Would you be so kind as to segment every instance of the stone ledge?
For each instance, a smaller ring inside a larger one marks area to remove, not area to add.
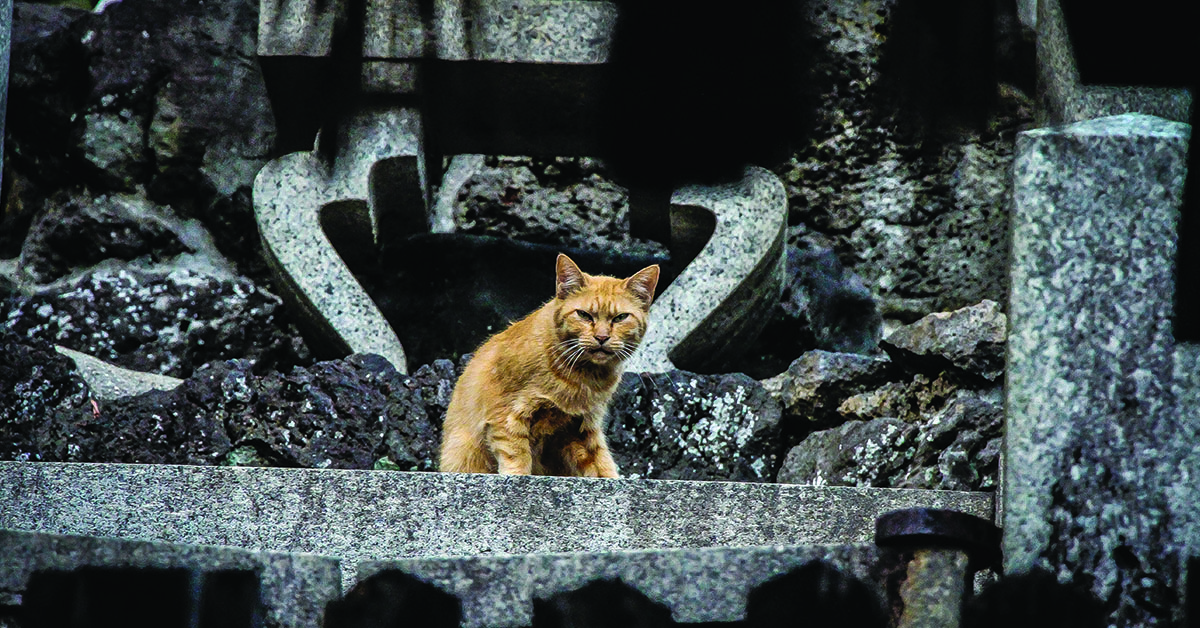
[[[886,511],[914,507],[948,508],[992,520],[992,495],[980,493],[713,482],[597,479],[367,471],[114,464],[0,462],[0,486],[23,487],[3,498],[0,528],[237,547],[256,550],[317,553],[342,558],[350,575],[361,561],[436,556],[586,552],[656,548],[871,543],[875,518]]]

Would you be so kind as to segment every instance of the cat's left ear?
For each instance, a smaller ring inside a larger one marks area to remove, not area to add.
[[[625,288],[643,303],[645,308],[648,310],[653,300],[660,272],[659,266],[657,264],[648,267],[636,273],[624,281]]]
[[[586,282],[586,277],[578,267],[568,256],[560,253],[557,258],[556,267],[556,297],[562,299],[582,288]]]

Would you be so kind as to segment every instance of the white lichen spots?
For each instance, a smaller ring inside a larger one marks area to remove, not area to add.
[[[766,468],[766,462],[762,457],[754,459],[750,466],[756,475],[756,476],[760,478],[764,477],[764,472]]]

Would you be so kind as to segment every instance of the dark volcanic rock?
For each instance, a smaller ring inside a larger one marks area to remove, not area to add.
[[[84,58],[84,46],[71,26],[76,22],[89,19],[89,12],[44,4],[13,4],[12,35],[6,123],[6,165],[40,183],[59,184],[67,183],[78,168],[78,129],[73,118],[82,107],[89,85]]]
[[[14,8],[13,76],[8,117],[10,165],[45,192],[86,187],[95,196],[115,192],[143,194],[156,203],[169,205],[182,216],[199,218],[214,234],[218,246],[244,273],[258,277],[264,274],[249,192],[255,175],[270,155],[275,134],[274,119],[255,53],[258,3],[246,0],[227,2],[195,2],[188,0],[124,0],[98,14],[19,3]]]
[[[627,254],[664,254],[666,249],[659,243],[633,238],[629,234],[628,192],[608,178],[604,165],[595,159],[563,157],[548,159],[493,156],[486,159],[480,170],[468,178],[459,192],[454,209],[454,219],[457,230],[463,233],[516,238],[530,242],[577,248],[596,248],[622,251]]]
[[[837,409],[842,400],[848,397],[876,387],[896,378],[898,374],[888,360],[862,355],[815,350],[806,353],[791,364],[788,370],[763,384],[781,401],[785,413],[811,422],[815,425],[837,424],[844,420],[837,414]]]
[[[41,451],[52,439],[47,419],[57,413],[71,414],[90,409],[88,385],[79,377],[72,360],[60,355],[44,342],[26,340],[0,326],[0,460],[42,460]]]
[[[22,375],[28,349],[11,341],[5,347],[17,347],[18,362],[0,367],[3,383],[14,382],[13,403],[4,405],[24,412],[4,417],[4,459],[184,464],[227,464],[330,468],[435,470],[443,400],[435,392],[456,378],[456,369],[447,363],[422,368],[420,379],[401,375],[382,357],[365,354],[291,370],[289,374],[255,375],[247,361],[235,360],[207,365],[173,391],[156,391],[92,406],[87,399],[86,386],[69,374],[70,362],[52,353],[35,357],[58,371],[31,371],[33,375]],[[422,392],[433,391],[429,402]]]
[[[994,302],[987,302],[955,312],[935,314],[896,331],[884,343],[890,359],[812,351],[800,358],[783,374],[763,384],[783,402],[785,434],[798,434],[806,437],[788,453],[778,476],[779,482],[955,490],[987,490],[996,487],[1003,418],[1002,389],[996,382],[1003,373],[1005,318]],[[803,425],[820,430],[805,435]]]
[[[253,360],[260,368],[285,367],[310,360],[307,349],[277,316],[282,301],[243,278],[221,278],[179,268],[168,272],[105,268],[101,267],[69,284],[52,286],[33,296],[21,295],[9,298],[0,309],[5,315],[4,325],[26,338],[39,338],[75,349],[127,368],[187,378],[198,365],[214,360],[245,358]]]
[[[48,204],[49,208],[33,226],[22,250],[20,270],[36,283],[46,283],[65,276],[74,268],[88,267],[107,259],[130,261],[141,258],[151,262],[163,261],[183,253],[198,252],[184,243],[174,229],[169,218],[142,197],[124,195],[96,197],[56,195]]]
[[[788,453],[778,475],[778,482],[805,484],[865,486],[951,490],[986,490],[995,488],[1002,437],[1003,412],[999,389],[976,391],[959,389],[941,409],[910,422],[891,417],[849,421],[836,428],[813,433]]]
[[[674,371],[664,374],[626,374],[610,407],[607,433],[610,445],[622,476],[659,479],[771,481],[784,451],[780,435],[780,407],[759,383],[742,374],[720,375],[699,375],[682,371]]]
[[[893,478],[912,457],[915,428],[897,419],[882,418],[869,421],[850,421],[837,428],[814,433],[788,453],[778,474],[778,482],[818,485],[891,486],[896,482]]]

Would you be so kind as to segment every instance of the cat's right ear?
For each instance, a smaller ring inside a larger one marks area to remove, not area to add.
[[[563,299],[585,286],[586,277],[574,262],[567,255],[559,253],[556,264],[556,298]]]
[[[626,289],[642,302],[645,308],[648,310],[653,300],[660,272],[659,266],[655,264],[644,269],[624,281]]]

